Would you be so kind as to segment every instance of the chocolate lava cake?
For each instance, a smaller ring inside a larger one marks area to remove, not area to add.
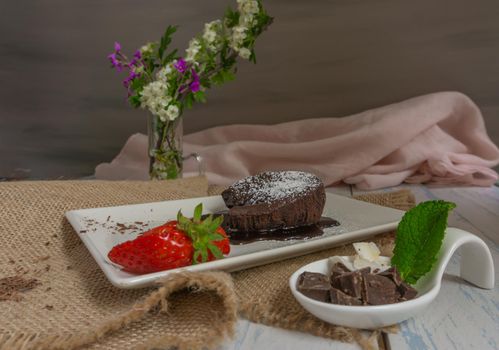
[[[316,175],[299,171],[274,171],[265,172],[239,180],[223,192],[222,196],[229,210],[224,216],[225,224],[235,231],[265,231],[279,229],[285,229],[315,224],[320,220],[325,203],[325,192],[323,183]]]

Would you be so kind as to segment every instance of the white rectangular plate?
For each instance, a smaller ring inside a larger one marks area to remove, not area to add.
[[[404,212],[329,193],[328,192],[323,215],[338,220],[341,225],[327,229],[322,236],[303,240],[273,241],[262,241],[239,245],[231,245],[230,255],[223,259],[182,268],[141,275],[135,275],[123,271],[106,257],[113,246],[136,237],[141,232],[175,218],[179,209],[187,216],[192,215],[195,206],[201,202],[203,203],[203,213],[211,213],[226,209],[221,196],[202,197],[190,199],[111,207],[76,210],[66,212],[67,218],[111,283],[120,288],[140,288],[149,286],[159,279],[171,273],[183,270],[200,271],[213,270],[236,271],[329,248],[342,243],[364,239],[379,233],[395,229]]]

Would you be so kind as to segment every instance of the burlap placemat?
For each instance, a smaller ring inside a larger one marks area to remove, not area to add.
[[[181,349],[212,347],[233,334],[237,313],[253,321],[284,328],[302,331],[344,341],[364,341],[355,330],[329,325],[312,317],[295,302],[287,288],[288,276],[300,266],[314,260],[340,253],[351,253],[350,247],[341,247],[235,273],[231,276],[222,272],[178,274],[164,281],[158,289],[122,290],[111,285],[63,216],[65,211],[79,208],[128,204],[203,196],[208,193],[207,181],[201,177],[164,182],[138,182],[72,181],[0,183],[0,349],[67,349],[79,347],[94,349],[146,349],[175,346]],[[404,209],[413,204],[413,199],[407,191],[393,194],[370,195],[361,199]],[[393,240],[390,234],[375,240],[390,252]],[[210,194],[220,189],[210,187]]]

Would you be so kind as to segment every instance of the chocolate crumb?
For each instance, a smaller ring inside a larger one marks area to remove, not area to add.
[[[57,234],[53,234],[52,237],[57,238],[59,236]]]
[[[40,257],[39,257],[34,260],[35,264],[37,262],[45,261],[49,259],[51,257],[48,255]]]
[[[15,262],[11,257],[8,262],[11,264],[15,264]]]
[[[50,270],[51,266],[50,265],[46,265],[45,270],[47,272]]]
[[[47,246],[51,244],[50,242],[45,242],[44,245]]]
[[[88,231],[86,230],[80,230],[79,233],[85,233]]]
[[[44,308],[48,310],[52,310],[55,308],[51,305],[45,305],[45,307]]]
[[[44,290],[48,292],[49,291],[53,288],[50,287],[48,287]]]
[[[16,276],[6,277],[0,279],[0,301],[20,301],[24,298],[20,293],[30,290],[41,284],[37,279],[33,278],[26,279],[21,276],[17,275]]]
[[[108,222],[110,220],[110,216],[108,216],[106,221]]]

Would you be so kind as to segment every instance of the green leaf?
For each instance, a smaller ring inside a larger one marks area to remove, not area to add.
[[[163,58],[162,63],[163,66],[170,62],[175,58],[178,51],[179,50],[175,49],[173,51],[168,54],[168,55]]]
[[[128,98],[129,102],[132,106],[136,108],[140,107],[141,103],[140,96],[138,95],[133,95]]]
[[[189,224],[190,222],[190,220],[181,213],[181,210],[179,210],[177,216],[177,220],[179,224],[184,226]]]
[[[256,58],[256,56],[254,50],[255,49],[251,49],[251,53],[249,59],[249,61],[255,64],[257,63]]]
[[[177,26],[173,26],[169,25],[166,29],[164,34],[161,38],[160,40],[160,44],[158,48],[158,58],[161,60],[163,57],[165,51],[172,40],[171,37],[176,31],[177,30]]]
[[[218,259],[219,259],[223,258],[223,255],[220,249],[215,245],[210,243],[210,244],[206,245],[208,246],[208,248],[213,255],[214,256]]]
[[[394,254],[391,260],[392,265],[396,266],[403,280],[410,284],[415,284],[419,278],[429,272],[436,261],[438,253],[441,247],[447,225],[448,213],[457,206],[453,203],[440,200],[421,202],[419,205],[405,213],[397,228],[397,234],[395,243]]]
[[[199,203],[195,208],[194,210],[193,219],[195,222],[199,222],[201,220],[202,212],[203,208],[202,203]]]
[[[206,102],[205,93],[202,91],[197,91],[197,92],[193,94],[194,100],[197,102]]]
[[[239,12],[232,10],[232,8],[228,7],[226,11],[225,16],[226,24],[229,28],[235,26],[239,23],[239,19],[240,15]]]
[[[225,239],[225,238],[222,234],[216,233],[212,233],[208,235],[208,238],[212,241],[221,241]]]
[[[220,226],[223,222],[223,215],[219,215],[213,220],[213,224],[217,226],[216,227]]]
[[[204,262],[208,261],[208,253],[206,248],[202,249],[198,251],[201,253],[201,262]]]
[[[199,251],[195,251],[193,255],[193,262],[192,260],[193,265],[198,264],[198,259],[201,255],[201,252]]]
[[[194,102],[194,98],[192,93],[188,93],[185,98],[184,103],[187,108],[192,108]]]
[[[212,80],[213,84],[217,85],[221,85],[226,82],[231,81],[235,79],[235,74],[228,70],[220,70],[219,72],[212,77]]]

